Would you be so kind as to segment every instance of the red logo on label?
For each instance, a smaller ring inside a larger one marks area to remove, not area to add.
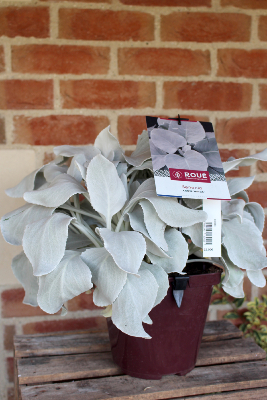
[[[172,168],[169,168],[171,181],[172,180],[187,181],[202,183],[210,183],[209,171],[188,170],[180,170]]]

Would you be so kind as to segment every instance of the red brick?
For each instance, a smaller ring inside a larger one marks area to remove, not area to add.
[[[120,48],[118,54],[119,74],[142,75],[184,76],[197,75],[206,75],[210,74],[210,54],[208,50],[204,51],[198,50],[193,51],[188,49],[177,49],[155,48]]]
[[[149,41],[154,39],[154,17],[149,14],[141,12],[117,11],[89,9],[69,9],[63,8],[59,10],[59,38],[86,40],[117,40],[124,41],[128,40],[139,41]]]
[[[205,6],[210,7],[211,5],[211,0],[120,0],[123,4],[127,5],[131,5],[152,6],[179,6],[184,7],[182,6],[189,7]]]
[[[64,45],[60,46],[56,45],[32,45],[12,46],[12,69],[14,72],[33,73],[52,73],[63,74],[67,73],[78,74],[86,73],[95,74],[105,74],[108,72],[110,59],[109,52],[109,48],[105,47],[80,46]]]
[[[73,319],[67,319],[47,321],[35,322],[28,323],[23,326],[23,334],[31,334],[52,332],[65,331],[84,330],[84,329],[93,331],[102,330],[106,330],[107,326],[106,325],[106,319],[102,316],[87,318]]]
[[[262,301],[262,295],[267,295],[267,286],[266,286],[262,288],[258,288],[258,296]]]
[[[264,16],[260,16],[259,19],[258,31],[259,39],[263,41],[267,41],[267,17],[266,15]],[[267,3],[265,2],[266,7],[267,7]]]
[[[118,136],[119,140],[122,145],[135,145],[137,142],[138,134],[139,136],[142,132],[142,131],[147,129],[145,116],[130,116],[122,115],[118,117]]]
[[[0,117],[0,144],[4,144],[6,143],[5,132],[5,121],[3,117]]]
[[[149,107],[154,107],[156,99],[155,84],[154,82],[141,82],[127,81],[105,80],[70,80],[68,81],[61,81],[60,85],[63,108],[69,108],[67,109],[78,108],[105,109],[140,108]]]
[[[242,318],[243,313],[247,311],[247,309],[242,309],[237,311],[240,316],[239,318],[233,319],[229,319],[230,322],[234,324],[234,325],[238,327],[244,322],[244,318]],[[225,314],[231,311],[232,310],[217,310],[217,320],[218,320],[225,319],[223,318]]]
[[[44,154],[43,161],[43,165],[47,164],[54,160],[55,159],[55,155],[54,153],[46,152]]]
[[[227,13],[222,13],[218,14],[214,13],[202,13],[198,12],[194,13],[178,12],[173,12],[167,15],[162,15],[161,20],[161,39],[165,41],[184,41],[207,42],[216,42],[249,41],[250,37],[251,17],[243,14]]]
[[[224,111],[246,111],[250,109],[252,97],[252,86],[248,83],[216,82],[164,82],[164,108],[188,109],[203,110],[209,110],[213,111],[217,110]]]
[[[267,5],[266,0],[221,0],[221,5],[224,6],[232,6],[241,8],[246,9],[266,9],[267,7]]]
[[[218,49],[218,62],[219,68],[217,74],[219,76],[244,77],[251,78],[267,78],[267,50],[249,50],[249,51],[241,49]]]
[[[13,357],[8,357],[6,360],[6,365],[8,381],[11,382],[15,381],[14,380],[14,361]]]
[[[263,208],[267,207],[267,182],[253,182],[253,184],[246,190],[249,196],[250,201],[253,202],[258,202]]]
[[[0,72],[4,72],[5,70],[5,59],[4,50],[3,46],[0,46]]]
[[[247,276],[245,276],[244,281],[243,287],[245,295],[246,301],[251,301],[252,299],[252,285],[250,281]]]
[[[5,7],[0,9],[0,36],[7,36],[12,38],[18,36],[29,37],[44,38],[49,37],[49,9],[46,7]]]
[[[15,396],[14,389],[13,387],[9,388],[8,387],[7,396],[7,400],[15,400]]]
[[[220,149],[219,151],[223,162],[228,160],[229,157],[240,158],[246,157],[250,154],[249,150],[239,149],[232,150],[224,149]],[[240,167],[239,170],[229,171],[226,176],[229,177],[245,177],[250,176],[250,167]]]
[[[14,117],[14,138],[13,143],[36,145],[61,145],[65,144],[78,145],[82,145],[94,142],[95,138],[102,129],[109,125],[109,119],[106,117],[101,117],[77,115],[49,115],[51,116],[33,117],[20,116]]]
[[[260,84],[259,86],[260,102],[260,106],[262,110],[267,110],[267,85],[265,84]]]
[[[90,294],[83,293],[68,301],[68,310],[70,311],[89,310],[95,310],[95,309],[99,310],[99,306],[98,308],[93,302],[93,295],[92,293]]]
[[[4,349],[7,350],[13,350],[13,336],[14,336],[16,332],[15,327],[14,325],[8,325],[4,326]]]
[[[267,117],[260,117],[256,118],[232,118],[228,120],[226,119],[216,120],[216,137],[218,142],[223,144],[232,143],[265,143],[267,140]]]
[[[48,315],[43,311],[38,307],[34,307],[22,303],[25,293],[23,288],[16,289],[10,289],[6,290],[1,294],[2,304],[2,318],[23,317],[29,316]]]
[[[258,173],[263,173],[267,172],[267,162],[262,161],[258,161],[256,165],[257,165],[257,169]]]
[[[86,3],[109,3],[109,4],[113,1],[111,0],[75,0],[75,3],[81,2]],[[56,2],[60,2],[63,0],[41,0],[39,1],[48,2],[53,2],[58,3]],[[70,1],[73,2],[73,0],[64,0],[66,3],[66,1]]]
[[[2,80],[0,83],[0,109],[53,109],[53,81],[51,80],[42,81],[26,80]]]

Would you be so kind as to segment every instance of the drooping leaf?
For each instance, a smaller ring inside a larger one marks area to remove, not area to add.
[[[146,252],[146,244],[144,239],[142,235],[137,232],[129,231],[113,232],[106,228],[97,228],[96,230],[104,241],[104,246],[111,255],[118,266],[122,270],[132,274],[137,274],[144,256]]]
[[[231,196],[235,195],[235,194],[240,192],[248,188],[252,183],[255,177],[253,175],[252,177],[248,177],[234,178],[227,181],[229,191]]]
[[[228,218],[226,217],[232,218],[230,217],[237,216],[239,219],[241,224],[243,216],[243,212],[245,204],[246,204],[244,200],[240,199],[233,199],[235,200],[225,201],[221,201],[221,208],[223,216],[224,217]]]
[[[223,235],[222,240],[227,250],[229,257],[234,264],[240,268],[248,270],[258,270],[267,266],[267,258],[262,253],[263,241],[261,233],[254,223],[245,218],[243,220],[241,224],[237,218],[232,218],[231,220],[222,222],[222,231]]]
[[[175,153],[178,149],[180,147],[184,147],[187,143],[187,142],[184,137],[175,132],[171,132],[171,131],[159,128],[158,128],[151,130],[151,140],[156,147],[166,152],[171,154]]]
[[[61,145],[63,146],[58,146],[53,149],[54,153],[57,155],[59,155],[67,157],[72,157],[76,155],[83,154],[84,154],[87,160],[91,160],[92,158],[98,154],[100,154],[100,150],[94,146],[92,145],[83,146],[79,146]]]
[[[188,257],[188,246],[183,236],[180,232],[175,229],[170,229],[165,232],[165,238],[168,245],[168,250],[166,253],[172,258],[163,258],[153,255],[155,254],[149,253],[148,255],[153,264],[155,264],[163,268],[167,274],[168,273],[175,272],[180,273],[182,272],[186,264]]]
[[[198,247],[201,248],[203,247],[203,225],[202,223],[198,223],[188,227],[184,227],[182,231],[183,231],[183,233],[189,236],[194,244]]]
[[[244,200],[246,203],[249,202],[249,198],[246,192],[244,190],[242,191],[241,191],[237,193],[236,194],[231,196],[232,199],[236,199],[240,198]]]
[[[142,325],[142,322],[154,306],[158,290],[158,285],[156,279],[150,271],[146,270],[140,270],[140,275],[139,277],[129,274],[127,277],[127,281],[118,297],[113,304],[112,309],[112,320],[116,327],[126,334],[137,337],[150,338],[150,337],[145,331]]]
[[[206,134],[204,129],[200,122],[182,121],[181,120],[181,125],[175,124],[178,128],[178,133],[184,137],[186,139],[187,143],[194,144],[205,138]],[[173,120],[170,126],[170,129],[173,129],[174,122]]]
[[[165,297],[169,288],[169,284],[168,275],[164,270],[164,269],[157,265],[149,264],[143,261],[140,269],[143,270],[148,270],[152,273],[156,280],[159,287],[158,290],[156,299],[154,305],[154,307],[159,304],[161,303],[161,302]]]
[[[72,177],[67,174],[61,174],[55,177],[55,178],[46,188],[24,193],[24,198],[27,202],[48,207],[54,207],[56,208],[65,203],[69,198],[75,194],[85,193],[86,189]]]
[[[116,169],[117,169],[118,176],[121,177],[122,174],[125,174],[126,176],[127,172],[127,163],[123,162],[121,162],[117,165]]]
[[[21,252],[21,253],[14,257],[11,264],[12,270],[15,276],[22,285],[25,291],[25,296],[23,300],[23,304],[28,304],[35,307],[38,306],[37,299],[37,295],[39,287],[38,278],[33,275],[33,270],[32,266],[30,262],[24,253],[25,252]]]
[[[129,156],[124,155],[125,160],[131,165],[136,166],[140,166],[144,162],[152,157],[151,156],[151,155],[149,143],[148,133],[147,131],[143,131],[141,135],[138,136],[138,139],[136,149],[133,153]]]
[[[94,146],[100,150],[104,157],[111,161],[123,161],[124,159],[123,155],[123,151],[118,141],[110,132],[110,126],[107,127],[101,131],[95,140]]]
[[[96,305],[101,307],[111,305],[116,299],[123,288],[126,282],[127,277],[127,273],[119,268],[108,251],[104,247],[100,248],[96,248],[88,249],[82,253],[81,257],[82,259],[90,269],[92,274],[92,281],[96,287],[93,294],[93,300]]]
[[[22,242],[24,251],[33,266],[34,275],[39,276],[47,274],[54,270],[62,259],[64,255],[68,232],[68,226],[73,218],[61,213],[54,213],[51,217],[45,218],[27,225],[25,229]]]
[[[68,168],[67,166],[61,166],[50,164],[44,167],[44,176],[47,182],[52,182],[56,176],[57,176],[63,173],[66,173]]]
[[[266,149],[261,152],[247,157],[242,158],[224,162],[223,165],[224,171],[225,173],[233,169],[238,166],[249,166],[251,165],[258,160],[265,161],[267,161],[267,149]]]
[[[82,175],[79,165],[82,166],[82,172],[84,172],[83,169],[83,167],[87,159],[86,159],[85,155],[81,153],[82,154],[77,154],[73,157],[69,168],[68,169],[67,173],[80,183],[82,181],[84,173]]]
[[[0,225],[3,236],[5,240],[9,243],[13,245],[21,245],[23,235],[26,225],[44,218],[51,216],[55,208],[51,208],[35,205],[27,204],[19,208],[4,215],[1,219]]]
[[[264,225],[265,219],[265,215],[264,210],[261,206],[261,205],[255,202],[250,202],[245,205],[244,210],[248,211],[252,216],[256,225],[261,232],[263,232]]]
[[[82,260],[79,253],[72,251],[66,251],[64,256],[56,269],[46,275],[39,278],[39,289],[37,299],[41,309],[48,313],[53,314],[60,310],[63,304],[67,301],[92,288],[91,275],[90,269],[88,267]]]
[[[168,168],[184,169],[191,170],[195,170],[206,171],[208,167],[208,163],[205,157],[201,154],[196,151],[192,150],[189,150],[184,153],[184,156],[179,155],[175,154],[169,154],[165,156],[165,161]]]
[[[38,173],[44,168],[42,167],[41,167],[28,175],[19,183],[15,186],[11,188],[5,190],[5,193],[10,197],[16,198],[23,197],[24,193],[33,190],[35,186],[35,182],[39,175]]]
[[[168,246],[165,239],[164,234],[166,226],[166,224],[159,218],[157,213],[155,209],[151,203],[149,201],[145,200],[141,200],[139,204],[142,208],[144,216],[144,220],[147,231],[151,239],[156,245],[160,247],[164,250],[168,250]]]
[[[249,279],[252,283],[253,284],[258,287],[265,287],[266,283],[266,279],[262,271],[261,270],[255,271],[248,270],[247,273],[247,275]]]
[[[223,286],[223,287],[227,287],[232,288],[239,286],[242,281],[243,283],[244,276],[244,272],[231,261],[224,246],[222,246],[222,253],[220,259],[224,267],[225,271],[225,276],[222,282]]]
[[[233,297],[238,298],[244,298],[245,296],[243,288],[243,280],[242,280],[239,285],[235,286],[236,287],[228,286],[223,285],[223,290],[227,293]]]
[[[129,198],[131,198],[134,194],[140,185],[141,184],[137,181],[135,181],[130,185],[129,194]]]
[[[124,186],[117,173],[115,166],[102,155],[97,155],[91,162],[88,167],[86,179],[87,187],[90,197],[91,203],[94,209],[105,217],[108,229],[110,228],[111,220],[113,215],[120,211],[126,201],[126,194]]]
[[[203,155],[207,160],[210,167],[218,168],[222,168],[222,164],[217,144],[215,137],[210,139],[204,139],[196,143],[195,147],[194,145],[194,150],[195,150]]]

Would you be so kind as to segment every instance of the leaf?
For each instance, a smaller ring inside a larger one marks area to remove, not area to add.
[[[267,258],[262,254],[263,240],[260,232],[254,223],[245,218],[241,224],[236,218],[234,218],[228,221],[223,221],[222,230],[223,235],[222,240],[227,250],[229,257],[234,264],[241,268],[249,270],[258,270],[267,266]]]
[[[243,216],[243,212],[245,204],[246,204],[244,200],[240,199],[233,199],[235,200],[225,201],[221,201],[221,208],[223,216],[224,217],[229,217],[229,218],[237,216],[239,219],[241,224]]]
[[[96,231],[102,238],[104,241],[104,246],[108,252],[109,252],[120,269],[129,273],[133,274],[137,274],[144,256],[146,252],[146,244],[144,239],[141,234],[137,232],[129,231],[113,232],[106,228],[97,228]]]
[[[83,249],[84,247],[88,247],[93,244],[92,243],[89,238],[88,238],[83,234],[74,233],[70,230],[69,229],[66,245],[66,250],[74,250]]]
[[[43,170],[44,170],[44,176],[47,182],[52,182],[56,176],[57,176],[63,173],[66,173],[68,168],[67,166],[61,166],[49,164],[50,165],[45,166]]]
[[[183,157],[179,155],[175,154],[169,154],[165,156],[165,161],[168,168],[185,169],[189,170],[193,170],[206,171],[208,167],[208,163],[205,157],[201,154],[196,151],[192,150],[189,150],[185,152]]]
[[[92,281],[96,287],[93,294],[93,300],[96,305],[101,307],[110,305],[114,302],[123,288],[126,282],[127,277],[127,273],[119,268],[114,261],[112,257],[105,248],[95,248],[91,249],[88,249],[80,255],[82,259],[90,269],[92,274]]]
[[[26,255],[30,261],[33,267],[34,275],[39,276],[47,274],[55,269],[64,255],[68,232],[68,227],[73,218],[61,213],[54,213],[51,217],[45,218],[27,225],[24,232],[23,241],[23,248]]]
[[[184,147],[187,143],[184,137],[175,132],[171,132],[171,131],[159,128],[158,128],[151,130],[151,140],[154,145],[161,150],[162,150],[168,153],[175,153],[178,149],[180,147]]]
[[[127,276],[127,280],[125,285],[118,297],[113,304],[112,311],[112,320],[115,326],[123,332],[129,335],[137,337],[150,338],[150,336],[143,330],[142,322],[151,310],[153,307],[157,296],[158,286],[156,279],[150,271],[146,270],[139,270],[140,276],[138,277],[131,274]]]
[[[152,159],[154,155],[155,156],[160,156],[158,155],[163,156],[161,155],[165,156],[167,153],[166,151],[159,149],[161,148],[156,147],[152,140],[150,139],[149,138],[149,142],[151,153]]]
[[[72,251],[67,251],[55,270],[46,275],[39,278],[39,289],[37,298],[40,308],[46,312],[52,314],[60,310],[63,304],[67,301],[90,289],[93,286],[91,280],[91,273],[89,268],[82,260],[79,253]]]
[[[123,162],[121,162],[117,165],[116,169],[117,169],[118,176],[121,177],[122,174],[125,174],[126,176],[127,172],[127,163]]]
[[[67,174],[62,174],[55,177],[55,179],[51,182],[47,188],[41,189],[34,191],[24,193],[23,197],[27,202],[48,207],[54,207],[56,208],[63,204],[72,196],[77,193],[81,194],[86,192],[86,189],[72,177]]]
[[[79,146],[61,145],[63,146],[58,146],[53,149],[54,153],[57,155],[59,155],[67,157],[72,157],[76,155],[83,154],[84,154],[87,160],[90,160],[98,154],[100,154],[100,150],[94,146],[92,145],[83,146]]]
[[[130,200],[126,205],[123,211],[124,215],[132,210],[139,201],[139,200],[146,199],[150,201],[154,207],[160,219],[168,225],[174,227],[183,227],[192,225],[199,222],[203,222],[207,219],[207,214],[203,211],[192,210],[185,207],[178,203],[177,199],[168,197],[163,197],[157,196],[155,187],[155,183],[153,178],[149,178],[144,182],[139,187]]]
[[[231,311],[231,312],[226,313],[223,317],[223,318],[230,319],[235,319],[239,318],[239,314],[236,312]]]
[[[83,167],[87,159],[86,158],[84,154],[76,154],[72,159],[70,166],[68,169],[67,173],[80,183],[85,175],[86,175],[85,168]]]
[[[185,121],[181,121],[181,125],[178,125],[176,121],[176,123],[178,128],[178,133],[184,137],[186,139],[187,143],[194,144],[205,138],[206,134],[204,129],[201,123],[197,121],[198,122]],[[173,120],[170,126],[170,129],[173,129],[174,122]]]
[[[153,264],[155,264],[163,268],[166,273],[170,273],[174,272],[181,273],[186,265],[188,257],[188,246],[183,236],[180,232],[175,229],[170,229],[165,232],[165,238],[168,245],[168,250],[166,253],[172,258],[163,258],[153,255],[155,254],[149,253],[148,255]]]
[[[118,141],[110,132],[110,126],[108,126],[100,132],[96,139],[95,138],[94,146],[99,149],[104,157],[111,161],[122,161],[124,160],[123,151]]]
[[[222,282],[223,286],[223,287],[227,287],[232,288],[236,287],[242,283],[244,278],[244,272],[231,261],[227,253],[226,249],[222,245],[222,254],[220,258],[220,262],[221,261],[225,271],[225,276]]]
[[[222,163],[217,144],[215,137],[210,139],[205,139],[198,142],[196,144],[193,149],[200,153],[205,157],[208,162],[208,165],[211,167],[218,168],[222,168]]]
[[[242,158],[224,162],[223,165],[224,171],[225,173],[233,169],[238,166],[249,166],[253,164],[254,162],[258,160],[267,161],[267,149],[266,149],[261,152],[254,155]]]
[[[35,205],[27,204],[19,208],[4,215],[1,219],[0,225],[3,236],[5,240],[9,243],[13,245],[21,245],[23,235],[26,225],[44,218],[51,216],[55,208],[49,208],[41,206]]]
[[[25,296],[23,300],[23,304],[28,304],[35,307],[38,306],[37,299],[37,295],[39,287],[38,278],[33,275],[33,269],[31,264],[25,254],[22,252],[14,257],[12,261],[11,267],[13,272],[15,276],[22,285],[25,291]]]
[[[152,158],[152,162],[154,171],[158,170],[164,167],[165,167],[166,163],[165,156],[159,155],[153,155]]]
[[[134,194],[140,185],[141,184],[137,181],[135,181],[130,185],[129,194],[130,199]]]
[[[192,209],[202,208],[203,204],[203,200],[201,199],[194,199],[184,198],[183,201],[186,205],[188,207]]]
[[[253,175],[252,177],[248,177],[236,178],[231,179],[227,181],[229,191],[231,196],[244,190],[248,188],[252,183],[255,177]]]
[[[266,286],[266,279],[262,271],[261,270],[253,271],[248,270],[247,273],[247,275],[250,281],[256,286],[261,288]]]
[[[265,219],[265,215],[264,210],[261,206],[261,205],[255,202],[250,202],[245,205],[244,210],[248,211],[252,216],[255,223],[255,224],[260,231],[261,232],[263,232]]]
[[[91,162],[88,167],[86,179],[87,187],[90,197],[91,203],[94,209],[105,217],[108,229],[109,227],[110,229],[112,216],[122,209],[126,201],[126,194],[124,186],[117,173],[115,166],[102,155],[97,155]]]
[[[142,262],[140,270],[148,270],[152,273],[156,280],[159,287],[158,290],[156,299],[154,305],[154,307],[159,304],[160,304],[167,294],[167,292],[169,288],[169,282],[168,275],[160,266],[156,265],[149,264],[145,262]]]
[[[235,199],[239,198],[243,199],[246,203],[249,202],[249,198],[246,192],[245,191],[241,191],[237,193],[236,194],[231,196],[232,199]]]
[[[202,223],[198,223],[191,226],[183,228],[183,233],[189,236],[194,244],[198,247],[201,248],[203,247],[203,225]]]
[[[168,250],[168,246],[165,239],[164,234],[166,226],[166,224],[159,218],[157,213],[155,209],[152,204],[148,201],[147,200],[143,200],[139,203],[142,208],[144,216],[144,220],[147,231],[151,239],[156,245],[160,247],[164,250]]]
[[[24,193],[33,190],[35,186],[36,179],[37,179],[39,174],[38,173],[44,168],[42,167],[27,175],[20,183],[19,183],[15,186],[11,188],[5,190],[5,193],[10,197],[16,198],[23,197]]]
[[[141,135],[138,135],[138,139],[136,149],[133,153],[129,156],[124,155],[125,160],[131,165],[136,166],[140,166],[142,163],[151,158],[151,155],[149,143],[148,132],[144,130]]]

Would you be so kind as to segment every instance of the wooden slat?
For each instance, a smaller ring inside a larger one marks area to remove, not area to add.
[[[204,395],[196,396],[192,396],[180,398],[172,399],[175,400],[266,400],[267,398],[267,388],[262,388],[264,389],[259,389],[243,390],[231,392],[225,392],[221,393]]]
[[[19,384],[26,384],[52,382],[75,379],[81,379],[93,377],[101,377],[109,375],[116,375],[121,374],[120,368],[112,361],[112,357],[110,352],[105,353],[85,354],[28,358],[18,359]],[[227,341],[207,342],[201,344],[199,355],[197,362],[197,366],[201,366],[221,364],[245,361],[260,360],[266,358],[266,353],[250,339],[234,339]]]
[[[173,376],[167,376],[158,381],[152,380],[144,380],[130,377],[125,375],[86,380],[34,386],[21,386],[22,400],[60,400],[102,400],[106,399],[113,400],[147,400],[181,398],[185,396],[189,396],[219,392],[247,389],[258,388],[267,386],[267,361],[259,361],[257,362],[237,363],[233,364],[196,368],[187,375],[183,377]]]
[[[74,333],[67,332],[67,333],[44,335],[23,335],[14,337],[15,355],[17,358],[25,357],[67,354],[76,354],[107,351],[110,350],[108,335],[107,333]],[[202,341],[226,340],[226,339],[242,337],[242,332],[231,323],[225,320],[220,321],[211,321],[206,323]]]

